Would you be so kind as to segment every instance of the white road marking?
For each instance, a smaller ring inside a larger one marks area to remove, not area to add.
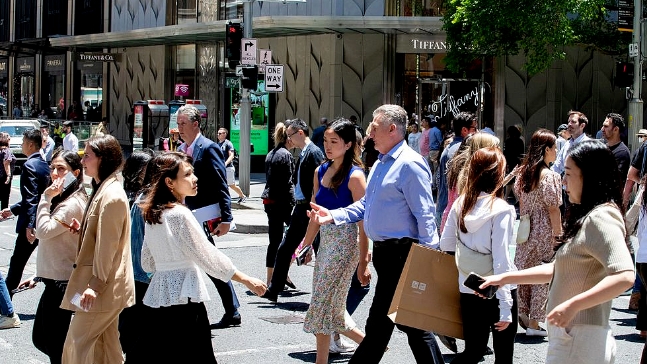
[[[274,346],[262,348],[238,350],[222,352],[215,352],[216,357],[227,356],[231,356],[247,354],[254,353],[260,353],[265,351],[276,350],[285,351],[289,350],[308,349],[312,350],[314,346],[310,345],[286,345],[282,346]]]
[[[4,232],[3,234],[7,235],[13,238],[16,238],[17,236],[17,234],[13,233]]]
[[[13,345],[5,340],[1,338],[0,339],[0,349],[5,350],[5,349],[9,349],[13,348]]]

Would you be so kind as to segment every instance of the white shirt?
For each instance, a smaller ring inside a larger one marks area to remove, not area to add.
[[[64,150],[68,150],[76,152],[78,152],[78,139],[72,132],[68,134],[67,133],[63,140],[63,146]]]
[[[196,219],[188,208],[182,205],[177,205],[169,209],[164,210],[161,217],[161,224],[146,224],[141,259],[142,267],[145,271],[154,273],[143,301],[145,305],[157,308],[161,306],[167,307],[172,305],[187,304],[189,297],[192,302],[202,302],[210,300],[201,269],[213,277],[226,282],[230,280],[236,269],[230,259],[207,240],[205,233]]]

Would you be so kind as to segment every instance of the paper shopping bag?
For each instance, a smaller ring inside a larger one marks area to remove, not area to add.
[[[389,310],[389,317],[396,323],[456,338],[463,339],[462,320],[460,309],[460,295],[458,285],[458,272],[455,261],[454,256],[417,244],[413,244],[409,254]]]

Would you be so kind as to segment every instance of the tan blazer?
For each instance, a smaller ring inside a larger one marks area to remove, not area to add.
[[[90,312],[106,312],[125,308],[135,304],[133,268],[131,258],[129,202],[123,188],[114,173],[102,183],[87,207],[81,227],[76,261],[60,308],[76,311],[80,309],[69,302],[76,293],[82,294],[89,287],[95,290],[98,294]]]

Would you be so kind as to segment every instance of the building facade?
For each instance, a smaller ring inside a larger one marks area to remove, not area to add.
[[[446,71],[443,61],[447,48],[442,28],[442,3],[425,0],[309,0],[305,2],[252,2],[253,32],[260,49],[271,50],[271,63],[284,65],[284,93],[266,93],[261,82],[258,93],[252,94],[253,171],[271,145],[269,134],[275,122],[300,117],[316,127],[321,117],[357,116],[364,127],[371,121],[373,109],[384,103],[401,104],[412,115],[433,115],[439,120],[448,120],[461,109],[477,112],[482,123],[491,120],[501,139],[507,126],[521,124],[526,140],[537,127],[555,128],[566,120],[566,112],[571,109],[583,110],[592,122],[589,132],[595,133],[607,112],[624,112],[627,106],[624,89],[613,88],[614,58],[581,48],[568,49],[568,57],[541,74],[530,76],[522,69],[523,57],[513,56],[475,62],[457,75]],[[242,22],[243,1],[221,0],[0,0],[0,109],[9,114],[16,104],[27,114],[36,109],[46,109],[58,118],[67,118],[75,103],[87,117],[87,101],[97,115],[107,117],[112,132],[124,146],[132,144],[133,104],[140,100],[176,100],[175,85],[188,85],[188,99],[201,99],[207,110],[207,136],[214,138],[218,127],[232,128],[232,138],[239,122],[236,74],[228,66],[224,51],[225,27],[228,22]]]

